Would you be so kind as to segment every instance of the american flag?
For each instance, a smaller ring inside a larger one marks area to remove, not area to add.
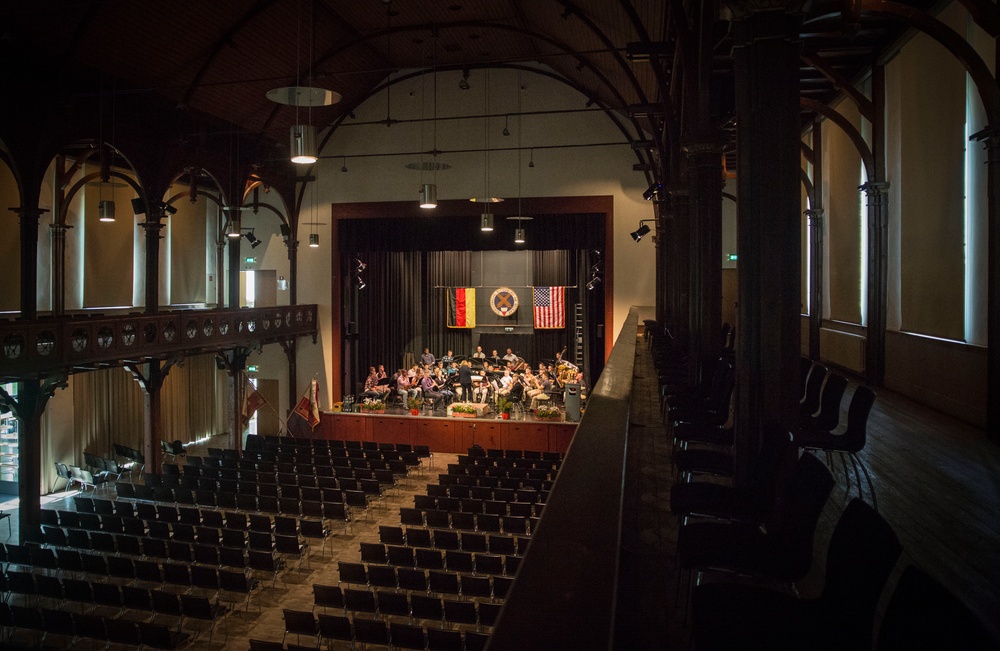
[[[533,313],[535,329],[556,329],[565,327],[565,315],[564,286],[554,287],[533,287]]]

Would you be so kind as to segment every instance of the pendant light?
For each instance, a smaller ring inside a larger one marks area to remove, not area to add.
[[[488,68],[485,71],[484,96],[484,195],[470,198],[470,202],[485,203],[488,204],[501,202],[505,199],[492,196],[490,192],[490,148],[489,125],[489,82],[490,72]]]
[[[494,217],[488,210],[481,215],[481,231],[486,232],[492,232],[494,229]]]
[[[517,221],[517,226],[515,230],[514,244],[524,244],[526,240],[525,233],[523,226],[523,221],[530,221],[532,218],[523,215],[521,209],[522,196],[521,181],[521,137],[522,133],[521,122],[521,96],[522,90],[521,86],[520,69],[517,75],[517,121],[516,125],[517,131],[517,168],[518,172],[517,176],[518,210],[517,215],[508,219]]]

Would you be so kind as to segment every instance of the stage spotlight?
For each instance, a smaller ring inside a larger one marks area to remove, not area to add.
[[[250,231],[243,234],[244,237],[248,240],[250,244],[252,249],[256,248],[263,242],[256,237],[253,231]]]
[[[586,288],[588,290],[593,290],[601,281],[600,277],[595,276],[587,283]]]
[[[366,284],[358,273],[354,278],[354,282],[358,290],[365,289]]]
[[[662,183],[657,182],[650,186],[643,194],[643,198],[648,201],[653,199],[653,197],[659,195],[663,189]]]
[[[648,225],[644,224],[640,224],[639,228],[635,231],[630,234],[635,242],[639,242],[645,235],[649,233],[651,229]]]
[[[169,204],[163,203],[162,206],[163,210],[169,215],[176,214],[177,208]]]
[[[467,68],[463,71],[463,75],[458,84],[458,87],[462,90],[470,90],[470,85],[468,80],[470,72]]]
[[[359,259],[356,259],[357,265],[357,272],[361,272],[365,270],[367,267],[366,263],[365,263]]]

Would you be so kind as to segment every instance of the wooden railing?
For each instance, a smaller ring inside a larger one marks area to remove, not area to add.
[[[586,411],[573,439],[487,648],[493,651],[512,649],[611,649],[613,642],[621,528],[626,445],[639,313],[634,307],[627,317],[604,370],[589,397]]]
[[[317,335],[317,305],[297,305],[280,307],[176,311],[153,314],[137,313],[108,316],[72,316],[31,320],[0,321],[0,380],[7,381],[41,376],[54,372],[69,372],[129,361],[166,357],[179,354],[188,355],[272,342]]]

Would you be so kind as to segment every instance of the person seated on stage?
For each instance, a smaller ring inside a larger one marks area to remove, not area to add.
[[[383,380],[387,378],[386,372],[384,367],[381,363],[378,367],[377,376],[379,380]]]
[[[368,398],[377,398],[381,399],[387,391],[383,391],[383,387],[378,384],[379,381],[378,374],[375,367],[371,365],[369,374],[365,381],[363,395]]]
[[[552,388],[553,384],[548,372],[544,371],[536,379],[537,391],[533,390],[529,390],[529,396],[532,398],[528,410],[533,411],[537,410],[540,402],[551,400],[551,396],[547,392]]]
[[[433,409],[436,409],[439,405],[443,405],[444,401],[443,394],[437,390],[437,386],[435,381],[431,372],[424,374],[421,380],[421,389],[425,401],[430,403],[424,402]]]
[[[481,346],[477,346],[476,350],[473,354],[471,358],[476,359],[486,360],[486,356]]]
[[[538,366],[537,373],[540,374],[545,371],[547,371],[549,367],[543,362],[539,362]]]
[[[423,371],[418,368],[412,371],[413,375],[408,377],[409,384],[408,385],[408,393],[410,397],[419,398],[422,394],[421,382],[423,375]]]
[[[435,363],[435,359],[434,355],[430,352],[429,348],[425,348],[423,353],[421,356],[421,363],[425,366],[432,365]]]
[[[474,380],[472,392],[472,401],[475,402],[485,404],[488,400],[490,385],[486,378],[482,377],[479,381]]]
[[[507,348],[506,353],[502,359],[509,364],[510,363],[516,363],[519,359],[517,355],[514,354],[511,348]]]
[[[443,398],[444,404],[450,404],[453,400],[455,394],[451,389],[446,375],[441,368],[436,368],[434,374],[435,390],[442,394]]]
[[[454,356],[453,351],[449,349],[446,354],[441,358],[441,362],[445,364],[451,364],[454,360]]]
[[[563,385],[564,395],[564,402],[566,398],[566,393],[565,384],[574,383],[579,385],[578,392],[582,400],[585,400],[586,388],[584,381],[584,374],[581,372],[577,372],[570,378],[569,382],[565,382]]]
[[[446,367],[446,373],[449,378],[454,379],[458,374],[459,370],[459,366],[457,362],[453,362]]]
[[[566,367],[574,369],[578,368],[576,365],[563,358],[562,353],[557,351],[554,361],[552,365],[558,370],[562,367]]]
[[[503,375],[499,378],[497,393],[505,396],[510,394],[514,382],[514,378],[509,368],[503,370]]]
[[[406,370],[401,368],[396,375],[396,379],[395,390],[398,395],[400,395],[404,406],[406,405],[406,401],[409,394],[410,384],[410,379]]]
[[[494,367],[500,367],[503,360],[498,355],[498,351],[494,349],[491,354],[488,358],[491,363]]]

